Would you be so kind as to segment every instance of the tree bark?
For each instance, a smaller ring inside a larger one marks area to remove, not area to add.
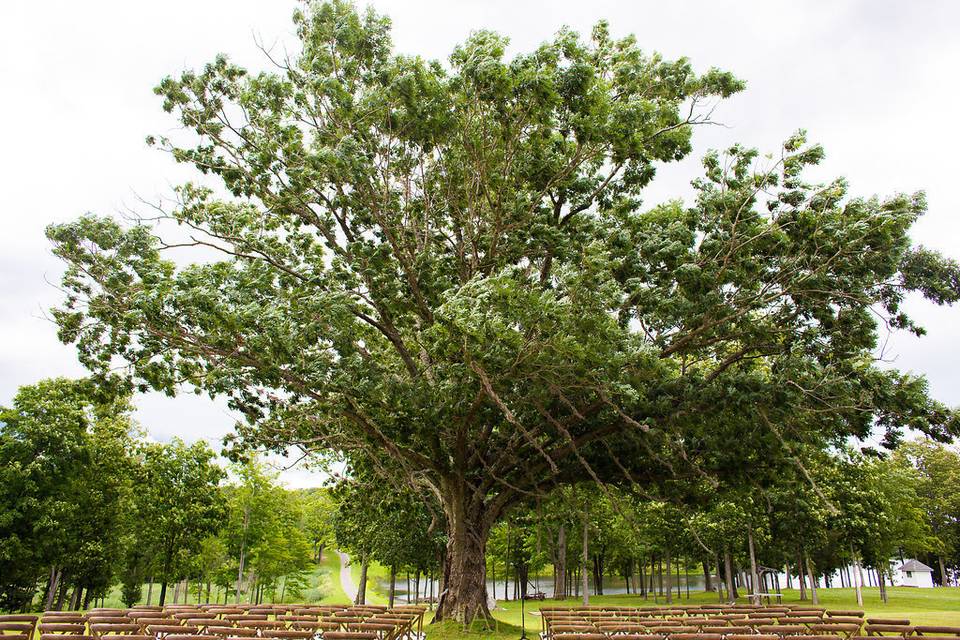
[[[645,600],[648,599],[648,593],[646,577],[645,560],[638,559],[637,563],[639,567],[639,575],[640,593]]]
[[[752,527],[748,526],[747,530],[748,538],[748,545],[750,557],[750,563],[751,573],[750,578],[751,582],[750,589],[752,603],[756,605],[760,604],[759,588],[760,586],[758,576]]]
[[[727,600],[732,603],[736,601],[737,593],[734,583],[732,559],[729,549],[724,549],[724,561],[725,577],[727,592]]]
[[[561,524],[558,531],[555,555],[554,570],[554,599],[563,599],[565,596],[566,574],[566,538],[565,525]]]
[[[485,551],[490,529],[500,513],[502,503],[484,505],[476,500],[471,500],[468,506],[466,483],[461,480],[446,478],[442,485],[443,504],[447,522],[447,549],[443,563],[443,586],[433,621],[455,620],[463,624],[469,624],[479,617],[489,623],[491,619],[487,603]]]
[[[394,608],[395,598],[396,574],[396,565],[391,565],[390,570],[390,583],[388,597],[388,604],[390,608]]]
[[[710,564],[708,560],[703,560],[702,564],[704,576],[705,592],[710,592],[714,591],[714,589],[710,567]]]
[[[366,556],[364,556],[361,561],[360,575],[357,593],[355,601],[355,604],[365,604],[365,595],[367,583],[368,560]],[[417,574],[419,580],[419,570]]]
[[[798,549],[797,556],[797,565],[799,588],[799,596],[801,601],[807,601],[805,570],[802,555]]]
[[[950,585],[949,583],[946,572],[944,559],[943,555],[938,555],[938,562],[940,570],[941,578],[941,586],[945,587]]]
[[[671,564],[672,560],[671,552],[668,547],[664,552],[665,563],[666,567],[666,600],[667,604],[672,604],[673,600],[672,587],[673,589],[673,577]]]
[[[588,511],[585,505],[583,516],[582,547],[581,568],[582,590],[582,602],[583,606],[589,606],[589,599],[588,580],[587,565],[589,556],[588,553],[589,549],[588,544]]]
[[[810,581],[810,588],[813,605],[819,605],[819,599],[817,587],[817,579],[814,574],[812,564],[807,553],[805,563],[808,577]]]
[[[855,553],[853,544],[851,541],[850,545],[851,559],[854,565],[854,583],[857,603],[859,607],[863,607],[863,602],[862,587],[863,577],[858,558]]]
[[[786,587],[788,589],[792,589],[792,579],[790,563],[788,557],[785,561],[785,565]]]
[[[45,610],[51,610],[53,607],[55,597],[59,586],[61,575],[61,570],[54,565],[51,568],[51,573],[50,582],[45,602]]]
[[[154,581],[154,577],[152,574],[149,578],[147,593],[146,603],[148,606],[151,605],[153,586]]]

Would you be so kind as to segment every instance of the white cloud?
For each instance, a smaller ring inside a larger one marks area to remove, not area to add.
[[[724,103],[716,113],[728,127],[701,130],[696,136],[697,150],[687,161],[663,169],[647,196],[648,203],[685,193],[703,150],[739,141],[771,151],[796,128],[805,128],[828,149],[822,175],[847,175],[855,193],[866,194],[927,189],[931,212],[914,230],[917,241],[959,256],[955,149],[960,148],[960,129],[949,112],[960,96],[954,77],[960,57],[960,39],[954,37],[960,6],[951,2],[699,2],[667,3],[564,0],[538,1],[381,0],[373,4],[392,17],[397,50],[441,59],[474,28],[492,28],[511,37],[513,50],[529,50],[565,24],[585,32],[599,17],[609,18],[615,35],[634,32],[644,47],[672,57],[687,55],[698,68],[721,66],[748,80],[748,91]],[[115,213],[136,203],[135,193],[151,199],[169,194],[171,186],[190,174],[144,144],[145,135],[170,132],[174,125],[150,90],[165,75],[201,65],[223,50],[242,65],[264,66],[253,36],[258,33],[267,44],[292,42],[292,2],[218,0],[135,3],[117,1],[40,3],[14,0],[0,4],[0,22],[7,27],[0,45],[0,137],[4,152],[0,160],[4,202],[0,225],[0,403],[9,400],[17,386],[50,375],[79,375],[72,349],[60,345],[42,311],[57,302],[59,293],[45,281],[57,281],[60,268],[42,235],[45,225],[91,211]],[[912,300],[910,309],[930,331],[922,341],[899,335],[890,343],[899,367],[928,374],[935,397],[960,405],[956,362],[960,357],[956,311]],[[138,400],[138,418],[156,438],[219,439],[234,423],[225,408],[202,397],[170,400],[149,395]],[[310,474],[287,472],[291,484],[310,484]]]

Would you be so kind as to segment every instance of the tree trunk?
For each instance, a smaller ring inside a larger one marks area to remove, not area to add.
[[[863,576],[859,563],[858,558],[855,553],[852,541],[850,544],[851,560],[854,565],[854,583],[857,603],[859,607],[863,607],[863,597],[862,592],[863,580]]]
[[[395,600],[396,572],[396,565],[391,565],[390,570],[390,582],[388,596],[388,606],[393,609]]]
[[[810,590],[813,604],[819,605],[819,599],[817,587],[817,579],[814,574],[812,564],[807,553],[805,563],[808,577],[810,581]]]
[[[759,605],[761,602],[759,586],[760,587],[758,576],[752,527],[747,527],[748,546],[750,557],[750,567],[751,571],[750,578],[751,583],[750,588],[752,604]]]
[[[938,555],[938,562],[940,571],[941,579],[941,586],[945,587],[950,585],[949,583],[946,572],[944,559],[943,555]]]
[[[798,549],[797,556],[797,564],[799,588],[799,596],[801,601],[807,601],[805,570],[802,555]]]
[[[583,517],[582,546],[581,568],[582,590],[582,602],[583,606],[589,606],[589,600],[587,565],[589,556],[588,553],[589,549],[588,544],[588,512],[585,506]]]
[[[67,582],[61,570],[60,572],[59,585],[56,601],[54,607],[55,610],[62,610],[62,609],[68,588]]]
[[[366,556],[363,556],[361,563],[360,575],[357,593],[355,601],[355,604],[365,604],[365,595],[367,583],[368,560]],[[419,570],[417,574],[419,581]]]
[[[51,573],[50,582],[45,602],[45,610],[52,610],[55,598],[60,582],[62,570],[58,568],[55,565],[51,567]]]
[[[670,550],[668,547],[664,552],[666,571],[666,600],[667,604],[672,604],[673,600],[672,587],[673,589],[673,579],[671,563],[672,559]]]
[[[888,604],[885,575],[886,573],[884,566],[877,569],[878,582],[881,598],[884,604]]]
[[[657,594],[655,588],[656,566],[656,559],[655,555],[651,553],[650,558],[650,571],[648,587],[648,593],[653,593],[656,598]]]
[[[705,592],[710,592],[714,591],[714,589],[710,567],[710,563],[706,560],[703,560],[702,564],[704,576]]]
[[[490,529],[499,514],[498,510],[488,506],[488,511],[468,509],[465,484],[449,480],[442,485],[444,490],[444,506],[447,522],[447,549],[443,564],[443,586],[433,621],[455,620],[463,624],[469,624],[479,617],[489,623],[491,619],[487,603],[485,551]]]
[[[789,559],[785,559],[785,565],[786,587],[788,589],[792,589],[792,580],[791,569]]]
[[[239,559],[237,583],[235,599],[236,604],[240,603],[242,580],[245,562],[245,543],[246,535],[249,523],[249,505],[246,505],[244,511],[244,516],[240,550],[239,555]]]
[[[639,575],[640,593],[645,600],[648,598],[648,591],[647,586],[645,564],[645,560],[641,561],[639,558],[637,563],[639,567]]]
[[[725,577],[727,592],[727,600],[732,603],[736,601],[737,597],[737,593],[734,581],[732,559],[729,549],[724,549],[724,561]]]
[[[716,591],[718,595],[718,602],[722,603],[724,601],[723,594],[724,588],[724,584],[723,580],[719,580],[720,575],[723,570],[721,566],[721,560],[720,556],[717,556],[716,559],[718,582],[716,586]]]
[[[147,593],[146,603],[148,606],[151,605],[153,586],[154,581],[154,577],[152,574],[149,578]]]
[[[557,539],[557,545],[555,554],[554,573],[554,599],[563,599],[566,595],[565,591],[566,579],[566,557],[567,545],[566,540],[565,525],[561,524],[559,528]]]

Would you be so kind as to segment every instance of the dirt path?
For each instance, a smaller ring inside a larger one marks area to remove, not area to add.
[[[358,590],[353,580],[351,571],[348,565],[350,557],[346,553],[338,551],[340,559],[340,579],[342,588],[345,593],[352,603],[355,601],[357,596]]]

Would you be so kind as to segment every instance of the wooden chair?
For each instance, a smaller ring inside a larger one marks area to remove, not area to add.
[[[0,622],[0,639],[5,640],[31,640],[35,631],[35,627],[33,623],[25,621],[13,621],[11,622]]]
[[[91,636],[80,634],[72,634],[50,633],[48,634],[40,634],[40,640],[62,640],[66,637],[72,640],[97,640]]]
[[[180,636],[188,636],[197,635],[200,630],[196,627],[192,627],[184,625],[168,624],[152,624],[147,626],[146,630],[148,634],[157,638],[166,638],[171,635]]]
[[[771,635],[777,635],[782,637],[787,636],[807,635],[809,631],[807,627],[803,625],[780,625],[767,625],[758,627],[757,629],[760,634]]]
[[[216,626],[212,625],[205,628],[204,634],[210,636],[214,636],[222,638],[233,637],[254,637],[258,634],[256,629],[247,629],[237,628],[232,626],[218,625]]]
[[[39,631],[41,635],[58,636],[56,635],[82,636],[86,636],[86,626],[85,622],[46,622],[46,617],[39,623]]]
[[[909,624],[909,620],[899,620],[887,622],[871,622],[868,619],[868,624],[865,626],[866,636],[882,636],[887,635],[900,636],[905,638],[913,633],[914,627]]]
[[[306,630],[274,629],[265,630],[261,633],[261,637],[268,638],[291,640],[308,640],[314,637],[316,635],[311,631]]]
[[[99,636],[99,640],[155,640],[153,636],[139,634],[135,635],[119,635],[103,634],[105,635]]]
[[[689,633],[675,633],[668,636],[669,640],[723,640],[723,636],[719,634]]]
[[[960,627],[954,626],[924,625],[916,625],[914,629],[915,634],[919,636],[931,636],[935,635],[940,636],[948,636],[953,637],[960,636]]]
[[[839,636],[845,638],[850,638],[859,634],[860,628],[860,623],[823,623],[819,624],[814,624],[809,627],[813,635],[824,636],[824,635]]]
[[[125,636],[140,635],[140,625],[131,622],[125,623],[90,623],[90,635],[97,638],[107,635],[114,636]]]

